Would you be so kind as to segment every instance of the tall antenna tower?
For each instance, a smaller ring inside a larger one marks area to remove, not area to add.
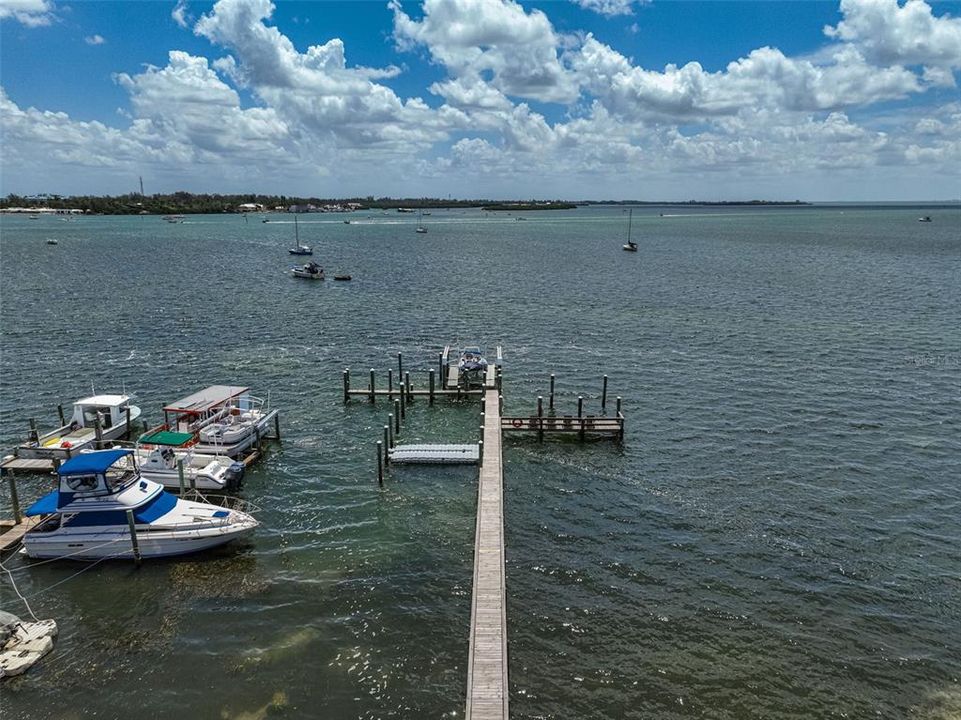
[[[139,176],[140,189],[140,193],[143,198],[144,193],[142,176]]]

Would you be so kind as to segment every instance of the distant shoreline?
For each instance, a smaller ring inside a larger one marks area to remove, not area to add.
[[[626,200],[471,200],[432,198],[406,198],[372,197],[339,199],[305,198],[281,195],[213,195],[179,192],[147,196],[134,193],[120,196],[69,196],[43,195],[27,197],[12,195],[0,199],[0,214],[176,215],[207,214],[312,213],[336,213],[369,211],[373,210],[407,212],[448,209],[480,209],[493,212],[523,212],[549,210],[565,210],[593,206],[689,208],[696,207],[747,208],[824,207],[870,208],[889,207],[948,209],[961,207],[961,201],[891,201],[831,202],[763,200],[698,200],[676,201]]]

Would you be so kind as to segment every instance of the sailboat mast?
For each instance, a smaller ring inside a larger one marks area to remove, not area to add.
[[[628,240],[628,244],[631,244],[631,236],[632,214],[632,209],[629,209],[629,227]]]
[[[299,248],[300,245],[299,240],[299,232],[298,219],[296,213],[295,216],[295,242],[298,248]]]

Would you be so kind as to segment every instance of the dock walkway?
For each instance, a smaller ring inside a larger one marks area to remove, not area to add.
[[[484,456],[479,478],[469,653],[466,720],[508,720],[508,675],[503,484],[501,429],[498,390],[490,389],[485,395],[486,417],[484,432]]]

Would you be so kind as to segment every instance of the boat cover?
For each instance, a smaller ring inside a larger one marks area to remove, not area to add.
[[[175,446],[180,446],[186,444],[194,438],[193,434],[166,430],[162,430],[144,434],[140,437],[138,442],[148,444]]]
[[[173,509],[177,503],[176,497],[166,492],[161,492],[154,498],[140,507],[134,510],[134,517],[138,523],[149,524]],[[126,522],[126,513],[122,510],[117,511],[91,511],[78,513],[71,524],[75,526],[90,525],[122,524]],[[59,491],[56,490],[42,497],[27,509],[24,514],[28,516],[44,515],[58,512],[58,501]]]
[[[80,454],[68,460],[59,467],[58,474],[62,476],[67,475],[102,473],[124,456],[132,454],[130,449],[112,449]]]

